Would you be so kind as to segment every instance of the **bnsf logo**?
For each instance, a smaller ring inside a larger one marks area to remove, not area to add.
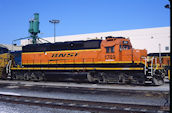
[[[52,54],[53,59],[54,58],[59,57],[70,57],[77,56],[79,54],[77,53],[58,53],[56,54]]]

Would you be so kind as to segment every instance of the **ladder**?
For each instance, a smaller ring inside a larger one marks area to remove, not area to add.
[[[152,83],[152,81],[153,75],[154,75],[157,68],[158,67],[157,62],[157,58],[152,57],[150,61],[150,64],[148,64],[148,60],[145,56],[145,62],[144,73],[146,77],[145,83]],[[155,60],[155,65],[154,63]]]
[[[8,64],[6,66],[6,73],[8,74],[7,78],[10,78],[11,76],[11,70],[12,60],[9,60]]]

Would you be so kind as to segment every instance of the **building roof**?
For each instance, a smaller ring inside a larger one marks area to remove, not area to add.
[[[56,42],[73,41],[81,40],[96,39],[105,39],[105,37],[109,36],[120,37],[118,36],[130,38],[132,44],[135,49],[147,49],[148,53],[156,53],[160,51],[161,52],[170,52],[170,27],[158,27],[156,28],[150,28],[140,29],[130,30],[116,31],[104,32],[96,33],[80,34],[76,35],[58,36],[56,38]],[[21,45],[26,45],[32,42],[30,41],[32,40],[21,40]],[[49,41],[53,43],[54,39],[54,37],[45,37],[44,39]],[[43,42],[45,42],[44,40]]]

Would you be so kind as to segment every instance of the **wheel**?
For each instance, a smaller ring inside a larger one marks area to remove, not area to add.
[[[125,84],[125,76],[122,74],[120,74],[118,80],[119,84]]]
[[[87,76],[88,81],[90,82],[94,82],[94,79],[90,73],[88,73]]]
[[[16,72],[12,72],[11,76],[11,80],[16,80]]]
[[[159,70],[155,72],[155,74],[152,79],[153,85],[158,85],[156,86],[163,85],[164,84],[165,72],[164,70]]]
[[[106,76],[107,73],[102,72],[100,73],[99,74],[99,78],[98,76],[99,80],[99,83],[108,83],[108,82],[105,76]]]
[[[45,73],[43,72],[41,72],[41,77],[40,81],[46,81]]]
[[[158,76],[154,76],[152,79],[153,85],[159,86],[164,84],[164,79]]]
[[[24,80],[28,81],[31,80],[30,74],[31,73],[27,72],[25,73],[24,74]]]
[[[45,77],[44,78],[45,74],[39,71],[37,72],[32,72],[31,75],[31,80],[36,81],[34,82],[42,81],[46,78]]]

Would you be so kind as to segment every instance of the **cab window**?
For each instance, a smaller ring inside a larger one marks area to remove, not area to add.
[[[106,47],[106,53],[114,53],[115,51],[114,50],[114,46],[110,46],[112,47]]]
[[[130,49],[129,45],[123,45],[123,49],[126,50]]]
[[[128,45],[120,45],[120,50],[127,50],[132,48]]]

